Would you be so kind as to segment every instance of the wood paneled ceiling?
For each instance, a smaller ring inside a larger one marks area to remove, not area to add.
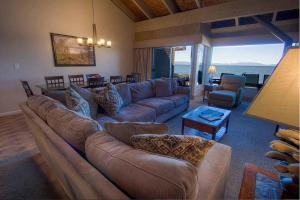
[[[128,16],[135,22],[141,21],[153,18],[172,14],[191,10],[199,8],[204,7],[220,4],[236,0],[110,0],[118,7]]]

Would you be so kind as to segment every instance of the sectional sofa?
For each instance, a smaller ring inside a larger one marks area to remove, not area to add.
[[[41,153],[62,187],[70,199],[130,199],[134,198],[141,199],[221,199],[224,195],[226,182],[230,167],[231,153],[231,148],[216,142],[209,150],[198,167],[186,161],[140,150],[133,148],[128,142],[131,135],[147,133],[156,134],[167,133],[167,125],[154,122],[164,121],[188,108],[190,92],[188,88],[172,88],[172,95],[165,97],[156,97],[153,80],[140,83],[128,85],[122,84],[117,86],[118,91],[124,101],[124,105],[116,115],[110,116],[100,110],[94,119],[82,115],[65,107],[61,102],[43,95],[32,96],[24,103],[20,105],[28,125],[35,139]],[[148,121],[148,123],[141,123],[128,129],[124,128],[124,121]],[[81,95],[88,99],[89,93],[83,94],[87,90],[83,90]],[[114,131],[108,127],[108,122],[112,126],[117,126]],[[123,126],[117,125],[122,121]]]

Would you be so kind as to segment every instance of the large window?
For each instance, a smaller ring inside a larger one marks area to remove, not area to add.
[[[265,44],[261,45],[255,45],[233,46],[227,46],[213,47],[212,61],[212,65],[216,65],[217,72],[214,76],[217,78],[220,77],[221,73],[228,73],[240,75],[244,73],[249,74],[259,74],[259,82],[262,83],[264,75],[268,75],[271,74],[274,68],[281,58],[283,53],[284,45],[282,44]]]

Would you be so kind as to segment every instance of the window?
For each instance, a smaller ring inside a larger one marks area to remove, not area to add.
[[[264,44],[262,45],[255,45],[233,46],[227,46],[213,47],[212,61],[212,65],[216,65],[217,72],[214,76],[215,78],[220,77],[221,73],[228,73],[240,75],[244,73],[249,74],[259,74],[259,82],[262,83],[264,75],[268,75],[271,74],[274,68],[282,57],[284,46],[283,44]]]

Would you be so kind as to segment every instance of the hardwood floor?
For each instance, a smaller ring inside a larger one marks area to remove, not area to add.
[[[67,199],[67,198],[58,182],[39,152],[39,151],[32,135],[26,124],[25,120],[22,114],[15,114],[13,115],[0,117],[0,199],[55,199]]]

